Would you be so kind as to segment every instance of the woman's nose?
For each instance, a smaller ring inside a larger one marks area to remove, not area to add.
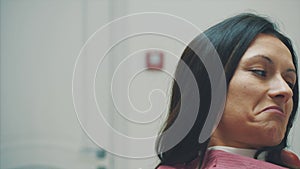
[[[285,80],[280,76],[281,77],[277,77],[272,80],[270,86],[271,86],[269,92],[269,96],[277,101],[282,102],[280,103],[285,103],[290,99],[292,98],[293,94],[293,92],[291,88]]]

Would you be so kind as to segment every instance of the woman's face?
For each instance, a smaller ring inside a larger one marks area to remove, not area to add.
[[[293,104],[292,98],[293,94],[292,88],[296,82],[297,77],[291,54],[287,47],[278,39],[270,35],[259,34],[249,47],[241,59],[239,64],[229,84],[228,94],[224,112],[221,120],[211,139],[211,145],[220,145],[244,148],[259,148],[265,146],[273,146],[279,144],[283,138],[285,133],[287,124],[292,110]]]

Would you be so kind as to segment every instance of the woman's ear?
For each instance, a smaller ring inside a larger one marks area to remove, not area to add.
[[[284,164],[285,164],[289,167],[295,169],[300,169],[300,160],[296,154],[288,150],[282,150],[281,153],[281,158]]]

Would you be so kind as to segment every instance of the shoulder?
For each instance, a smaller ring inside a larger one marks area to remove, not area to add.
[[[177,169],[177,168],[169,166],[160,166],[156,169]]]
[[[198,165],[199,159],[200,158],[197,158],[195,159],[189,163],[185,164],[179,164],[172,166],[162,165],[157,168],[158,169],[196,169]]]
[[[164,165],[158,167],[157,169],[195,169],[198,167],[195,165],[185,165],[181,164],[183,165],[168,166]]]
[[[175,168],[168,166],[160,166],[156,169],[175,169]]]
[[[288,150],[282,150],[281,153],[281,158],[283,162],[292,168],[295,168],[300,169],[300,160],[298,156],[296,156],[298,155]]]
[[[213,151],[208,151],[205,158],[205,161],[202,168],[207,169],[224,169],[231,168],[250,169],[254,168],[259,169],[266,169],[264,168],[273,169],[285,169],[285,168],[263,161],[262,161],[248,157],[243,156],[226,152],[219,150],[211,150]]]

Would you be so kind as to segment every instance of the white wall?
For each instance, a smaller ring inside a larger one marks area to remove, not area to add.
[[[138,12],[164,12],[179,16],[188,20],[203,30],[229,16],[246,11],[254,11],[268,15],[277,20],[283,31],[289,35],[294,42],[298,54],[300,54],[300,19],[300,1],[294,0],[283,1],[279,0],[225,0],[201,0],[167,0],[163,1],[157,0],[148,1],[143,0],[15,0],[1,0],[1,63],[0,70],[1,74],[0,131],[0,168],[6,169],[26,167],[32,165],[39,166],[44,165],[59,168],[95,168],[101,166],[107,166],[107,168],[153,168],[157,162],[157,158],[141,159],[129,159],[108,154],[107,158],[103,160],[95,157],[96,146],[90,142],[82,130],[76,117],[72,100],[72,78],[75,62],[81,48],[90,35],[102,26],[112,20],[127,14]],[[124,41],[111,51],[106,65],[96,78],[96,97],[111,121],[113,127],[128,136],[142,137],[155,135],[162,121],[161,118],[147,125],[141,125],[128,122],[118,115],[109,96],[110,86],[108,79],[112,76],[113,72],[123,59],[137,50],[148,48],[159,48],[168,50],[179,56],[183,48],[182,45],[167,38],[148,35],[130,38]],[[144,71],[132,81],[131,92],[133,104],[141,109],[149,108],[148,94],[153,89],[167,90],[170,78],[166,73],[156,71]],[[300,130],[300,121],[298,116],[291,138],[291,149],[300,155],[300,133],[295,131]],[[120,73],[125,76],[144,64],[144,51],[134,54],[136,61],[128,63],[129,70]],[[113,146],[124,148],[129,151],[134,150],[134,145],[124,145],[111,137]],[[172,71],[173,55],[166,53],[166,67]],[[158,103],[166,104],[167,96],[159,94],[153,95]],[[108,34],[105,38],[108,42],[114,39],[115,34]],[[130,105],[124,104],[125,109],[129,111]],[[123,84],[119,84],[118,89],[122,90]],[[129,24],[123,29],[131,29]],[[98,44],[105,48],[108,44]],[[86,112],[91,111],[86,105]],[[80,77],[84,80],[85,74]]]
[[[108,1],[54,0],[45,1],[35,0],[1,0],[1,133],[1,155],[0,168],[15,168],[27,166],[31,169],[35,166],[50,166],[58,168],[94,168],[108,162],[99,160],[89,148],[89,144],[77,120],[72,101],[72,76],[75,60],[82,46],[88,37],[99,27],[107,22],[109,17]]]

